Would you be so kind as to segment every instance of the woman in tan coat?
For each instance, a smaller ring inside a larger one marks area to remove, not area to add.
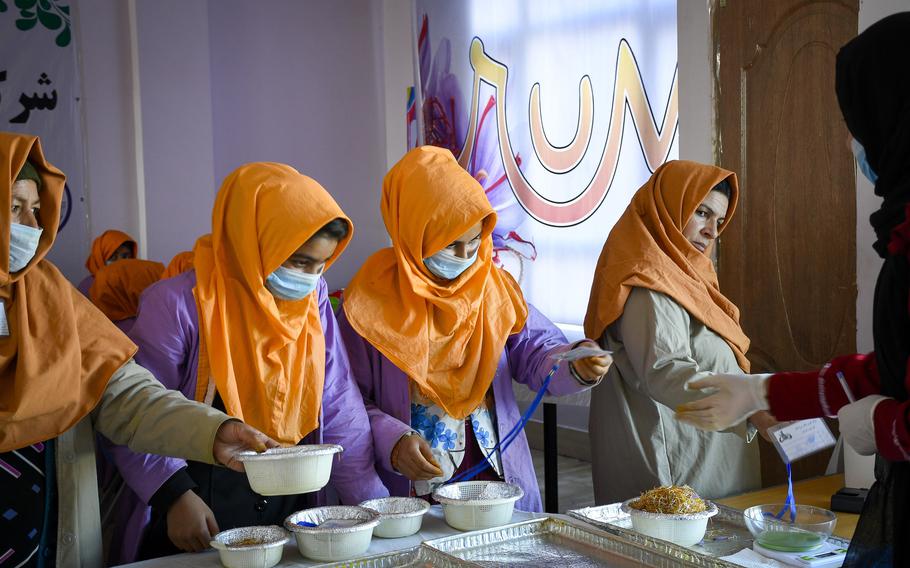
[[[721,433],[706,433],[674,420],[675,407],[705,395],[686,389],[687,383],[713,372],[731,372],[750,369],[746,354],[750,341],[739,326],[737,307],[721,294],[710,255],[717,236],[733,216],[739,192],[735,174],[717,167],[682,161],[671,161],[661,166],[638,192],[611,232],[598,263],[585,322],[586,336],[599,338],[604,347],[613,351],[614,363],[605,382],[593,390],[590,423],[595,500],[600,504],[625,500],[658,485],[688,484],[705,497],[717,498],[759,487],[758,444],[747,444],[747,426]],[[771,418],[760,412],[752,419],[756,427],[766,428]]]
[[[3,535],[0,559],[5,565],[100,566],[102,562],[100,524],[94,448],[94,431],[140,451],[161,453],[242,468],[233,458],[238,451],[278,445],[265,435],[213,409],[186,400],[182,395],[164,389],[148,371],[131,361],[136,347],[44,258],[55,240],[65,176],[45,160],[37,137],[0,132],[0,216],[0,360],[0,531]]]

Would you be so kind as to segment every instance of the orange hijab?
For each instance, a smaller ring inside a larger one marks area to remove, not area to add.
[[[207,366],[229,413],[283,443],[295,444],[318,426],[325,372],[325,346],[316,292],[299,301],[277,300],[264,286],[265,279],[328,222],[340,218],[350,221],[323,187],[285,164],[254,163],[241,166],[226,178],[216,198],[212,219],[212,234],[199,238],[193,252],[198,285],[194,289],[201,327],[201,351],[207,353],[207,361],[200,361],[200,368]],[[350,234],[337,247],[326,268],[341,254],[350,239]]]
[[[386,175],[383,186],[381,212],[393,246],[379,251],[367,260],[345,291],[344,311],[353,328],[415,382],[423,393],[456,419],[463,419],[479,406],[490,386],[508,336],[523,329],[529,311],[519,287],[507,272],[492,265],[492,232],[497,217],[479,183],[460,166],[448,150],[427,146],[410,151]],[[450,281],[439,280],[424,266],[423,259],[437,253],[482,220],[482,239],[476,262],[459,277]]]
[[[90,289],[90,299],[110,320],[117,321],[137,316],[140,295],[149,286],[158,281],[164,267],[161,263],[146,260],[134,259],[125,259],[102,268],[96,273],[94,281]]]
[[[739,325],[739,309],[720,292],[716,274],[711,259],[691,245],[682,232],[689,219],[714,186],[727,178],[732,188],[726,220],[721,230],[728,225],[734,214],[738,198],[738,182],[734,173],[717,167],[686,161],[671,161],[660,166],[634,196],[631,202],[612,230],[603,248],[596,269],[585,320],[586,337],[599,338],[607,327],[622,315],[626,301],[633,287],[642,287],[667,295],[726,341],[733,351],[741,368],[748,373],[750,365],[746,355],[750,342]]]
[[[167,279],[178,275],[193,269],[193,265],[194,253],[191,251],[183,251],[173,257],[167,267],[161,275],[159,279]]]
[[[0,133],[0,179],[6,188],[0,191],[0,296],[8,321],[10,336],[0,338],[0,452],[6,452],[57,437],[91,412],[97,404],[112,374],[132,357],[136,348],[123,334],[82,296],[45,257],[56,238],[65,179],[65,175],[45,160],[39,140],[34,136]],[[17,175],[27,159],[34,165],[41,178],[39,215],[43,228],[36,254],[26,267],[11,275],[8,270],[10,228],[11,188]]]
[[[131,244],[134,259],[138,254],[137,244],[134,239],[124,232],[117,230],[108,230],[93,241],[90,254],[86,261],[85,266],[89,270],[90,274],[95,275],[101,268],[105,266],[108,259],[122,244]]]

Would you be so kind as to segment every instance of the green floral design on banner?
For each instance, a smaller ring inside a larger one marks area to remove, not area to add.
[[[6,12],[8,8],[6,4],[3,0],[0,0],[0,13],[5,12]]]
[[[59,47],[66,47],[71,43],[70,14],[69,6],[60,4],[58,0],[15,0],[15,5],[20,11],[19,18],[15,23],[18,30],[27,31],[33,29],[37,23],[52,31],[60,30],[56,37],[55,42]],[[4,0],[0,0],[0,12],[5,11],[6,7]]]

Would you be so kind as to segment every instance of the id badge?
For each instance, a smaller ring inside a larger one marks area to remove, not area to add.
[[[780,424],[768,429],[768,432],[772,438],[774,446],[785,463],[790,463],[828,448],[834,446],[836,441],[833,435],[823,419],[817,418]]]

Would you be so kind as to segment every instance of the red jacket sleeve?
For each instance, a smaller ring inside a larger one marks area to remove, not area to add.
[[[837,377],[838,372],[842,373],[856,400],[881,392],[878,372],[874,353],[842,356],[834,359],[818,371],[777,373],[768,380],[768,400],[771,413],[779,420],[797,420],[825,416],[835,418],[839,409],[850,402]],[[877,405],[874,416],[876,444],[879,454],[891,461],[910,461],[910,401],[899,402],[888,398]]]

